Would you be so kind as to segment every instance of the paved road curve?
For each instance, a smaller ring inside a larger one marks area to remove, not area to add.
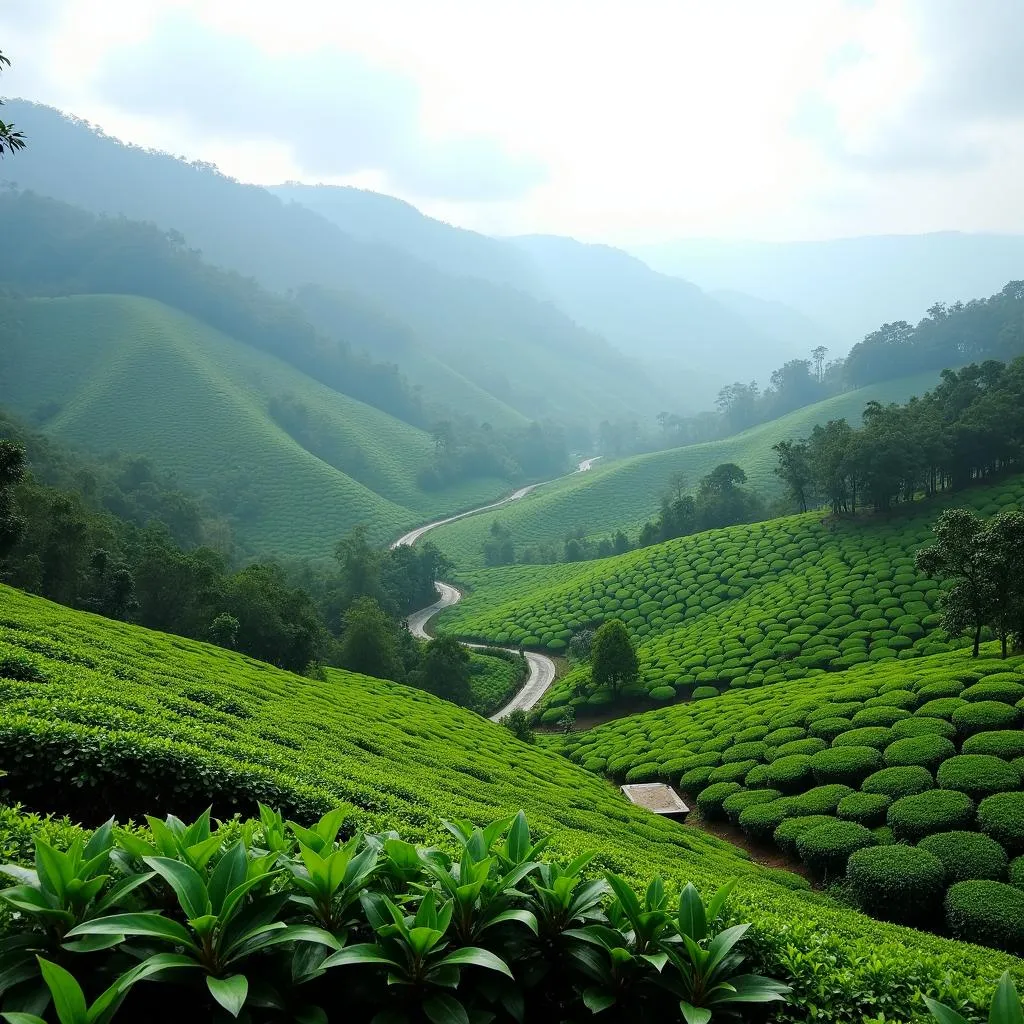
[[[507,705],[490,717],[495,723],[515,709],[528,710],[534,706],[554,680],[555,666],[552,660],[544,655],[532,652],[524,652],[529,666],[529,677],[523,686]],[[408,627],[413,636],[422,639],[430,638],[425,628],[430,619],[442,610],[455,604],[461,599],[461,593],[454,587],[438,580],[435,584],[439,597],[435,603],[408,616],[407,621]],[[518,653],[516,648],[495,648],[480,644],[464,644],[473,649],[500,649]]]
[[[514,710],[529,710],[537,703],[554,680],[556,669],[553,661],[544,655],[532,652],[524,652],[529,666],[529,676],[524,685],[508,704],[490,718],[496,722]],[[421,639],[429,638],[426,628],[428,622],[442,610],[457,603],[462,595],[455,587],[441,581],[435,581],[435,588],[439,596],[436,602],[411,614],[406,621],[412,635]],[[412,545],[430,530],[484,511],[492,510],[518,500],[543,484],[538,483],[521,488],[500,501],[416,528],[392,543],[391,548]],[[601,455],[579,462],[576,472],[587,472]],[[488,645],[466,644],[465,646],[477,649],[488,649]],[[496,648],[517,653],[515,648]]]

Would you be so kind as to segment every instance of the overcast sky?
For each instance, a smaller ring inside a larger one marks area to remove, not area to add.
[[[693,235],[789,239],[956,229],[1024,232],[1024,0],[461,0],[0,0],[0,47],[16,65],[0,83],[3,93],[45,102],[88,119],[120,138],[211,161],[238,179],[266,184],[288,179],[357,184],[406,198],[433,215],[493,233],[550,232],[627,245]]]

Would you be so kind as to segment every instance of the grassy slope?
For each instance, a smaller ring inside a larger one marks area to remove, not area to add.
[[[48,401],[60,407],[43,429],[62,438],[99,450],[118,449],[149,457],[198,491],[241,490],[249,510],[238,526],[240,535],[256,549],[299,555],[327,554],[335,540],[359,521],[368,523],[375,538],[382,541],[431,515],[457,510],[493,497],[504,488],[499,480],[482,480],[433,495],[416,487],[415,473],[430,457],[433,444],[426,433],[313,381],[276,359],[247,347],[166,306],[137,297],[97,296],[6,302],[0,305],[0,328],[11,345],[0,380],[0,401],[27,415]],[[324,441],[314,455],[269,416],[268,403],[274,398],[299,400],[319,422]]]
[[[834,523],[817,512],[695,535],[597,562],[487,570],[466,574],[472,589],[464,602],[444,613],[443,628],[477,638],[560,649],[573,630],[614,617],[623,618],[639,643],[643,687],[662,700],[701,684],[742,687],[800,677],[818,669],[841,669],[862,661],[912,657],[948,649],[937,630],[940,584],[923,578],[913,567],[914,553],[929,540],[932,525],[942,506],[972,506],[987,515],[1022,505],[1024,476],[901,509],[888,518],[869,515]],[[568,702],[580,669],[558,682],[546,700],[555,706]]]
[[[342,798],[354,804],[363,827],[397,826],[410,838],[445,841],[438,817],[464,816],[481,823],[524,807],[535,827],[554,834],[553,850],[560,855],[597,848],[597,867],[618,870],[637,881],[659,870],[674,889],[686,878],[706,886],[734,873],[741,876],[738,907],[773,934],[799,925],[814,928],[822,972],[849,970],[878,986],[874,955],[888,955],[909,971],[939,957],[957,977],[995,977],[1012,959],[903,929],[878,925],[819,896],[786,890],[727,845],[634,808],[597,776],[554,754],[519,743],[499,726],[412,689],[335,671],[323,682],[296,677],[223,650],[72,611],[0,586],[0,768],[10,770],[9,788],[29,804],[56,810],[96,785],[93,796],[136,805],[135,810],[190,812],[181,794],[214,802],[215,813],[248,808],[258,792],[288,806],[292,797],[322,805]],[[146,800],[138,795],[140,784],[150,788]],[[45,772],[31,758],[45,760]]]
[[[719,463],[736,462],[747,474],[751,486],[764,495],[778,496],[781,486],[773,471],[776,461],[770,447],[781,439],[807,436],[816,424],[843,417],[858,424],[865,404],[873,399],[885,403],[900,401],[925,391],[935,383],[935,374],[929,373],[857,390],[817,403],[723,440],[646,454],[612,462],[598,461],[590,472],[542,487],[511,507],[442,527],[431,538],[462,569],[482,567],[482,549],[491,523],[497,519],[510,525],[517,548],[542,542],[560,545],[568,533],[583,525],[590,537],[606,536],[620,527],[635,536],[640,526],[655,514],[672,474],[682,472],[691,487]]]

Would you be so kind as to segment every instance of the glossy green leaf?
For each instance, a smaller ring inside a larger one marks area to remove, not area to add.
[[[248,980],[244,975],[238,974],[225,978],[218,978],[208,975],[206,979],[207,986],[211,994],[218,1004],[234,1017],[238,1017],[245,1003],[248,993]]]

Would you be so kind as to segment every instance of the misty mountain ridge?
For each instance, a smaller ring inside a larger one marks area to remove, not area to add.
[[[997,292],[1007,281],[1024,278],[1024,235],[948,231],[922,234],[863,236],[818,241],[766,242],[719,239],[684,239],[660,244],[631,247],[631,251],[662,272],[692,280],[713,293],[733,290],[780,302],[817,321],[839,341],[842,352],[884,323],[904,320],[913,323],[935,302],[965,301]]]

